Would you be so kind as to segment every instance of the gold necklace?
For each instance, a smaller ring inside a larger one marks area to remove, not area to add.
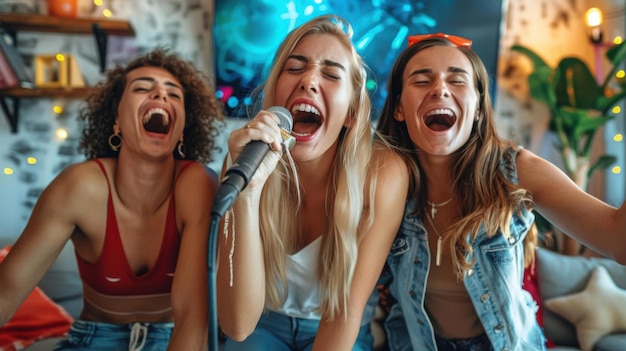
[[[452,195],[449,199],[441,203],[437,204],[428,200],[427,199],[427,203],[431,208],[431,215],[433,219],[434,219],[437,212],[437,209],[446,205],[451,202],[451,201],[453,197]]]
[[[441,262],[442,250],[442,237],[439,233],[432,219],[427,215],[426,217],[427,219],[431,225],[435,233],[438,237],[436,247],[436,258],[435,260],[436,266],[440,266]],[[448,202],[450,201],[449,199]]]

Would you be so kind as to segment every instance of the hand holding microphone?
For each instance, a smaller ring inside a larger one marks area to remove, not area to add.
[[[244,128],[255,129],[268,132],[260,135],[266,140],[252,140],[246,144],[231,166],[227,170],[215,195],[212,211],[213,216],[217,215],[221,217],[230,208],[241,191],[246,188],[271,149],[269,135],[273,131],[266,129],[273,127],[269,124],[264,123],[270,116],[258,116],[254,120],[247,124]],[[274,106],[265,110],[277,116],[279,120],[280,136],[280,144],[284,147],[291,149],[295,144],[295,139],[290,135],[293,123],[291,115],[287,109],[279,106]],[[235,133],[244,133],[244,130],[233,132],[229,141],[229,147],[234,149],[232,137]],[[273,167],[270,169],[265,170],[268,174],[272,172]],[[278,155],[274,155],[276,163],[278,159]]]

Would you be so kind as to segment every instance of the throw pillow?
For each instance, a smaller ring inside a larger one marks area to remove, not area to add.
[[[600,265],[606,267],[615,283],[621,288],[626,289],[626,267],[612,260],[604,258],[588,258],[581,256],[567,256],[538,246],[536,250],[537,266],[537,274],[541,296],[544,301],[552,298],[559,297],[581,291],[586,285],[593,270]],[[579,349],[575,326],[554,312],[546,308],[543,314],[546,337],[553,341],[560,346],[568,346]]]
[[[530,293],[537,306],[536,318],[538,323],[541,328],[544,328],[544,315],[542,299],[540,292],[540,287],[539,283],[537,265],[540,264],[536,259],[535,262],[525,268],[524,273],[523,285],[522,288]],[[551,348],[556,347],[555,343],[546,336],[546,347]]]
[[[583,351],[592,351],[594,344],[604,336],[614,332],[626,332],[626,311],[619,306],[626,306],[626,291],[618,287],[613,281],[605,267],[599,265],[593,272],[585,288],[580,292],[550,299],[545,301],[545,306],[575,325],[580,346]]]
[[[70,328],[73,319],[64,309],[49,298],[40,288],[36,287],[29,295],[18,309],[12,318],[7,323],[0,327],[0,351],[8,351],[19,350],[28,346],[36,341],[44,338],[64,336]],[[10,246],[6,246],[0,252],[0,263],[9,252]]]

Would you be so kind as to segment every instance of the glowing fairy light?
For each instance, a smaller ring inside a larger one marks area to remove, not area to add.
[[[13,169],[9,167],[5,167],[3,170],[3,173],[6,175],[11,175],[15,172],[14,171]]]
[[[64,110],[62,106],[58,105],[54,105],[56,106],[53,106],[53,112],[56,114],[62,114]]]
[[[60,140],[66,140],[68,136],[68,133],[66,129],[62,128],[58,128],[55,133],[57,138]]]
[[[31,157],[27,157],[26,162],[31,165],[33,165],[37,164],[38,161],[36,157],[29,156]]]

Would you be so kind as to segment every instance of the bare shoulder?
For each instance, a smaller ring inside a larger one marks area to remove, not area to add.
[[[68,166],[60,172],[50,184],[48,188],[56,189],[63,193],[68,197],[93,195],[101,194],[103,190],[107,192],[106,178],[95,162],[91,161],[85,161],[73,164]]]
[[[199,162],[195,161],[177,161],[177,167],[179,170],[179,177],[178,181],[182,180],[187,181],[190,179],[202,180],[207,181],[212,183],[217,181],[217,176],[214,171],[213,171],[206,166]],[[181,169],[184,167],[184,170]]]
[[[536,191],[555,182],[569,182],[569,179],[564,172],[551,162],[526,149],[521,149],[518,154],[516,160],[516,167],[520,186],[532,191]]]
[[[177,166],[179,169],[178,177],[176,184],[177,193],[182,192],[188,195],[192,195],[201,190],[208,191],[209,194],[213,194],[218,186],[217,177],[214,172],[204,165],[196,161],[192,161],[188,163],[184,161],[177,161]],[[181,167],[185,167],[184,171]]]
[[[398,179],[402,179],[399,177],[405,177],[408,179],[409,172],[408,171],[408,166],[402,156],[387,146],[375,143],[375,145],[372,151],[372,158],[371,165],[378,175],[383,177],[388,176],[398,177]]]

